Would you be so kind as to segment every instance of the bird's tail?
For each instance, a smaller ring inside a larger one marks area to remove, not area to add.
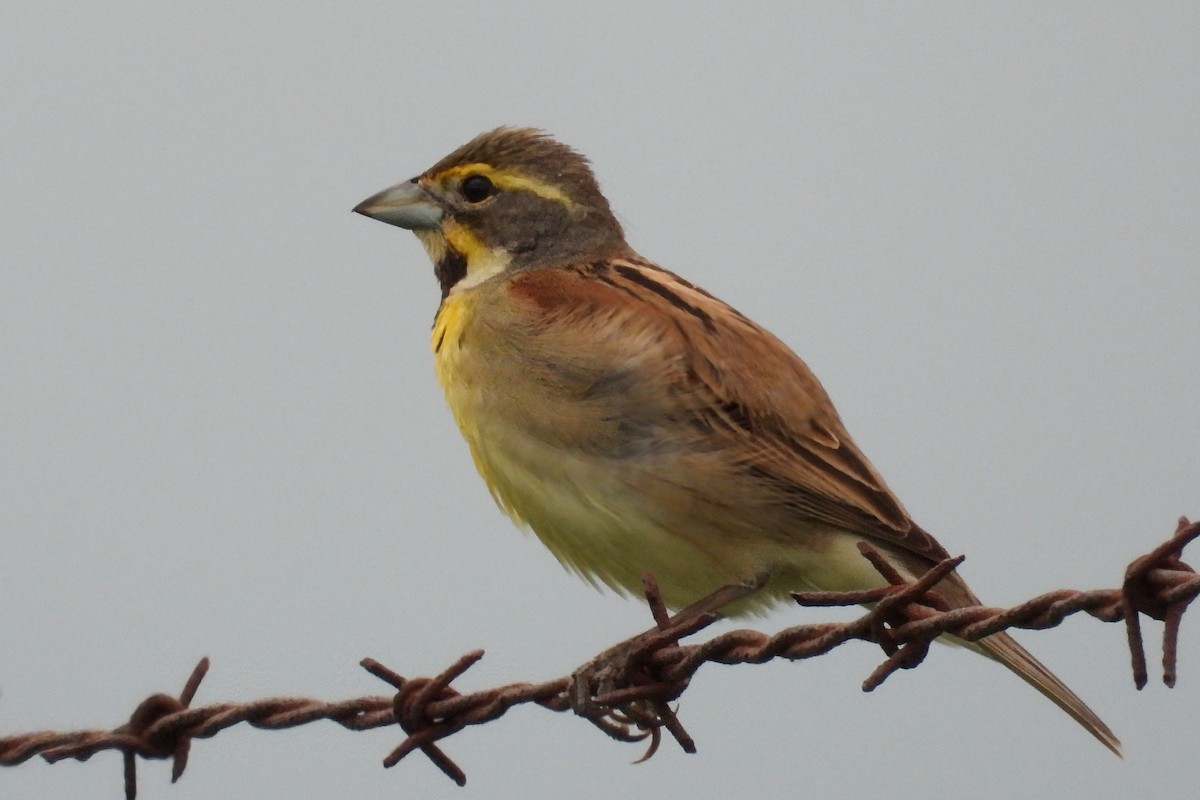
[[[965,646],[999,662],[1055,703],[1116,755],[1121,756],[1121,743],[1112,731],[1081,699],[1047,668],[1006,633],[996,633],[976,642],[962,642]]]

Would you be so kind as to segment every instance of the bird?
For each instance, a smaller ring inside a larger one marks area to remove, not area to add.
[[[562,564],[592,583],[626,594],[638,593],[645,573],[653,574],[668,607],[684,608],[727,587],[736,587],[721,613],[732,616],[762,613],[802,590],[851,591],[887,585],[857,547],[869,543],[906,579],[913,580],[950,555],[909,514],[847,432],[829,396],[808,366],[780,339],[711,293],[638,254],[630,245],[585,156],[537,128],[503,127],[478,135],[419,175],[374,194],[352,210],[373,219],[413,231],[431,259],[441,294],[431,336],[438,381],[476,467],[501,510],[520,526],[530,529]],[[1046,696],[1119,757],[1122,745],[1107,725],[1055,675],[1003,631],[974,642],[953,641],[999,662]],[[934,587],[950,608],[977,606],[981,602],[955,571]]]

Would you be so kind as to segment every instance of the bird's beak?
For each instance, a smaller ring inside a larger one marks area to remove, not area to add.
[[[353,211],[376,220],[411,230],[436,229],[440,227],[442,215],[442,209],[431,195],[424,188],[414,181],[408,181],[388,188],[366,199],[356,206]]]

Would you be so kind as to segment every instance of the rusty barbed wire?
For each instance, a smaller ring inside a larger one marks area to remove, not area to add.
[[[1009,628],[1046,629],[1081,611],[1105,622],[1125,621],[1135,684],[1141,690],[1149,679],[1139,618],[1143,614],[1163,622],[1163,681],[1175,686],[1177,639],[1183,612],[1200,593],[1200,576],[1182,560],[1182,548],[1200,536],[1200,525],[1181,518],[1174,536],[1128,566],[1121,589],[1052,591],[1009,609],[978,607],[950,609],[932,588],[962,562],[962,557],[944,560],[912,584],[905,581],[874,549],[864,543],[859,549],[891,584],[884,588],[854,592],[807,592],[794,595],[800,605],[815,607],[872,604],[872,609],[851,622],[797,625],[771,635],[751,630],[733,630],[699,644],[678,643],[716,621],[716,613],[671,618],[650,575],[644,584],[655,627],[614,646],[571,675],[539,683],[515,683],[465,695],[450,685],[483,657],[483,650],[470,651],[433,678],[405,678],[371,658],[360,665],[395,689],[392,696],[368,696],[337,702],[284,697],[193,708],[189,707],[210,665],[207,657],[199,662],[178,698],[156,693],[139,704],[127,723],[111,730],[43,731],[0,738],[0,766],[16,766],[39,754],[51,764],[67,759],[86,760],[100,751],[119,750],[124,756],[126,798],[136,798],[136,757],[173,760],[172,782],[183,774],[193,739],[205,739],[242,722],[264,729],[291,728],[324,718],[355,732],[398,724],[407,736],[382,762],[390,768],[418,749],[459,786],[466,783],[465,772],[436,744],[466,727],[498,719],[514,706],[533,702],[552,711],[573,710],[618,742],[649,742],[641,761],[655,754],[665,730],[687,752],[695,752],[694,743],[668,704],[681,695],[698,669],[705,663],[740,664],[813,658],[855,639],[880,644],[887,658],[862,684],[870,692],[896,671],[919,665],[933,640],[944,633],[972,641]]]

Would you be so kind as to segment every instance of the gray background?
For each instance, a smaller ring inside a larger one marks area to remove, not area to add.
[[[702,5],[635,11],[544,5],[291,3],[41,4],[10,7],[1,32],[0,233],[0,732],[116,725],[150,691],[176,691],[201,654],[215,661],[198,703],[295,693],[335,699],[382,691],[355,663],[369,654],[410,675],[432,674],[472,647],[489,653],[460,688],[555,677],[648,622],[644,609],[581,584],[495,510],[439,396],[427,343],[438,288],[412,236],[349,213],[361,198],[420,171],[476,133],[504,123],[540,125],[589,155],[635,246],[766,324],[805,357],[824,381],[856,437],[919,521],[968,559],[964,572],[986,601],[1010,605],[1052,588],[1116,586],[1128,561],[1168,536],[1179,514],[1199,515],[1200,14],[1195,3],[1124,4]],[[629,766],[639,753],[570,718],[526,708],[446,743],[470,776],[462,791],[417,757],[388,772],[378,766],[399,731],[352,734],[326,723],[280,734],[240,727],[195,745],[189,773],[171,789],[165,764],[142,764],[142,797],[1070,797],[1195,796],[1200,657],[1196,619],[1185,620],[1179,688],[1133,691],[1120,628],[1077,618],[1055,632],[1022,635],[1126,740],[1127,761],[1114,759],[1045,700],[991,663],[944,647],[870,696],[857,688],[880,654],[863,644],[802,664],[703,669],[681,707],[700,754],[665,748],[650,764]],[[0,772],[3,797],[119,797],[119,757],[107,753],[84,765],[32,763]],[[767,630],[835,615],[794,609],[757,623]]]

